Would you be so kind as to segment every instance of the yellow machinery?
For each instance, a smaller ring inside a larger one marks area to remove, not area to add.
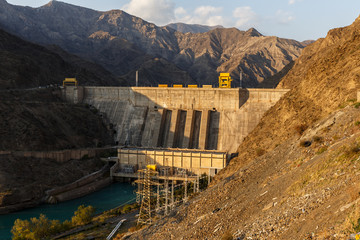
[[[183,85],[181,84],[175,84],[174,83],[173,88],[183,88]]]
[[[219,80],[219,88],[231,88],[231,84],[232,80],[230,76],[230,73],[220,73]]]
[[[168,84],[158,84],[158,87],[167,88],[168,86]]]
[[[151,170],[156,171],[156,165],[147,165],[147,168]]]
[[[188,85],[188,88],[198,88],[198,85]]]
[[[63,82],[63,86],[67,85],[68,84],[74,84],[74,86],[77,86],[78,82],[77,82],[76,78],[65,78],[65,80]]]

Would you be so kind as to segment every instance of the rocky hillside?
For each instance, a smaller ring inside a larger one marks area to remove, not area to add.
[[[81,160],[77,160],[60,163],[50,159],[39,159],[27,157],[20,157],[15,154],[9,154],[15,151],[50,151],[68,149],[100,147],[113,144],[112,132],[105,125],[95,109],[89,109],[84,106],[65,103],[59,98],[59,90],[55,90],[50,89],[24,90],[0,90],[0,97],[0,212],[3,213],[37,205],[41,203],[46,190],[55,187],[70,183],[101,168],[104,164],[99,160],[85,158]]]
[[[42,151],[94,147],[109,145],[113,144],[112,136],[96,112],[83,106],[67,104],[62,101],[58,95],[58,90],[45,89],[39,90],[1,91],[0,98],[0,151],[11,151],[15,150],[26,151]]]
[[[45,45],[55,44],[69,52],[98,63],[111,72],[131,82],[135,80],[135,71],[139,69],[140,85],[154,85],[160,83],[183,83],[216,84],[218,72],[230,72],[234,79],[234,86],[239,86],[239,70],[243,72],[245,86],[255,86],[266,78],[273,75],[299,56],[305,44],[292,40],[263,36],[254,29],[245,32],[234,29],[215,29],[209,32],[195,34],[178,32],[169,27],[159,27],[119,10],[101,12],[56,1],[51,2],[39,8],[30,8],[10,5],[4,0],[0,0],[0,26],[10,32],[18,35],[27,40]]]
[[[292,88],[283,98],[267,112],[253,132],[246,137],[238,150],[238,157],[232,160],[226,169],[220,172],[210,188],[193,199],[187,204],[160,221],[138,233],[134,234],[131,239],[143,238],[148,239],[227,239],[231,236],[241,239],[347,239],[351,232],[359,232],[360,182],[359,174],[360,154],[360,103],[356,102],[356,95],[360,87],[360,17],[350,26],[330,31],[325,39],[321,39],[307,47],[289,72],[281,82],[279,87]]]
[[[0,29],[0,89],[26,88],[30,88],[42,86],[46,86],[52,84],[61,84],[65,77],[76,77],[81,85],[126,85],[125,81],[118,79],[99,65],[86,61],[76,56],[66,53],[58,47],[50,46],[47,48],[25,41]]]
[[[204,33],[217,28],[224,28],[224,27],[220,25],[214,26],[210,26],[195,24],[174,23],[173,23],[167,25],[166,26],[171,28],[177,31],[184,33]]]

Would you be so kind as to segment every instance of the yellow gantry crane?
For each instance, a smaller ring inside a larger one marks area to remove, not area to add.
[[[65,80],[63,82],[63,88],[65,85],[72,84],[75,86],[79,85],[78,84],[77,80],[75,79],[77,78],[65,78]]]
[[[231,84],[232,80],[230,76],[230,73],[220,73],[219,80],[219,88],[231,88]]]

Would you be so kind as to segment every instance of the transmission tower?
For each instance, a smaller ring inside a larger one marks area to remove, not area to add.
[[[143,184],[139,184],[138,182],[137,186],[136,199],[136,203],[139,204],[141,203],[142,191]],[[142,175],[141,171],[138,171],[138,180],[142,179],[141,178],[141,173]]]
[[[142,198],[140,210],[138,219],[137,223],[140,224],[151,224],[152,222],[151,209],[151,197],[155,195],[157,195],[152,192],[152,186],[156,186],[160,184],[159,183],[152,180],[152,178],[157,178],[158,172],[154,170],[156,169],[155,165],[147,165],[146,169],[139,170],[139,179],[135,182],[138,184],[142,186],[142,191],[138,192],[138,194],[140,194]]]
[[[188,201],[187,192],[187,175],[185,175],[184,188],[185,188],[184,195],[184,202],[187,202]]]

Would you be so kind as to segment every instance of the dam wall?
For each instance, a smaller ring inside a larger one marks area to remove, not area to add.
[[[107,119],[114,131],[115,141],[122,146],[175,148],[217,150],[229,152],[235,152],[244,137],[253,130],[260,120],[264,113],[274,105],[288,90],[270,89],[246,89],[232,88],[228,89],[210,88],[166,88],[144,87],[78,87],[68,86],[63,89],[63,96],[68,102],[88,104],[98,109],[103,117]]]

